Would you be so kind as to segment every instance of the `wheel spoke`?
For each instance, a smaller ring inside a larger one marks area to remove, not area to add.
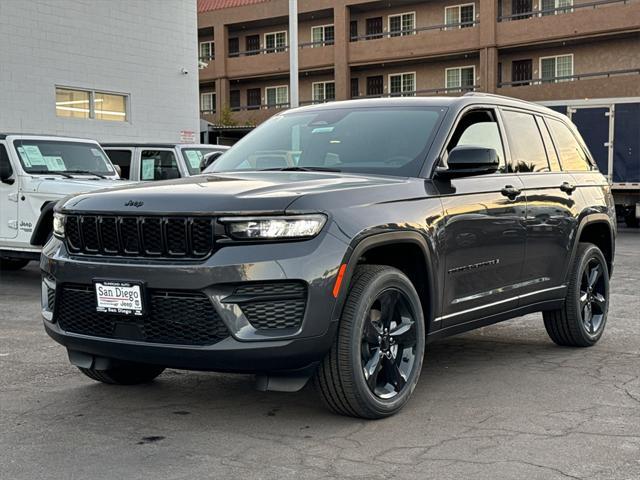
[[[379,345],[379,338],[382,332],[381,327],[379,323],[380,315],[380,311],[371,309],[369,317],[365,322],[363,334],[366,342],[370,345]]]
[[[410,347],[415,345],[416,341],[414,323],[412,320],[408,320],[396,326],[396,327],[389,332],[392,338],[396,344],[402,347]]]
[[[592,333],[593,331],[592,318],[593,320],[593,314],[589,304],[587,304],[583,310],[583,320],[584,324],[587,328],[588,331]]]
[[[406,384],[406,380],[403,376],[397,364],[391,360],[385,357],[383,360],[384,364],[384,369],[386,373],[386,377],[388,382],[392,384],[395,388],[397,392],[400,392],[405,385]]]
[[[584,309],[588,302],[588,293],[583,291],[581,291],[579,300],[581,309]]]
[[[381,312],[381,323],[384,328],[389,328],[391,323],[395,319],[397,312],[397,306],[400,296],[398,291],[394,290],[389,290],[380,298]]]
[[[600,314],[604,314],[606,310],[606,301],[605,297],[601,294],[600,293],[596,293],[593,298],[594,299],[593,304],[593,305],[597,306],[598,309]]]
[[[381,359],[383,358],[380,349],[376,349],[372,355],[366,363],[363,368],[366,382],[371,390],[375,389],[377,383],[377,379],[379,374],[382,367],[382,363]]]
[[[589,273],[588,282],[589,287],[594,287],[600,275],[600,269],[599,265],[597,265],[593,267]]]

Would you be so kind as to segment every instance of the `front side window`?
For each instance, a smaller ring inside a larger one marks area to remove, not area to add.
[[[146,181],[163,180],[179,178],[180,174],[176,159],[174,153],[168,150],[143,150],[141,153],[140,176],[141,180]]]
[[[215,113],[216,109],[216,92],[203,92],[200,96],[200,109],[202,113]]]
[[[513,171],[522,173],[550,171],[549,165],[544,144],[534,116],[530,114],[508,110],[503,112],[505,128],[506,128],[511,156],[511,166]]]
[[[284,85],[286,86],[268,87],[265,89],[266,93],[267,107],[274,108],[287,107],[289,102],[288,95],[288,86]]]
[[[573,133],[567,126],[558,120],[550,119],[545,119],[549,128],[559,155],[562,168],[566,171],[586,171],[591,170],[591,165],[585,152]]]
[[[475,67],[473,66],[449,68],[445,71],[446,88],[450,89],[473,90],[475,79]]]
[[[310,112],[292,112],[272,117],[246,136],[205,171],[210,172],[291,168],[327,169],[347,172],[401,176],[417,176],[423,166],[431,140],[446,109],[438,107],[332,108],[328,107]]]
[[[410,12],[412,13],[407,13],[395,15],[390,15],[388,18],[389,23],[388,28],[391,37],[408,35],[415,34],[415,12]]]
[[[120,150],[114,149],[110,149],[106,151],[106,152],[110,159],[113,164],[120,167],[120,177],[124,179],[130,179],[130,171],[132,156],[132,151],[126,149]]]
[[[560,82],[571,81],[571,78],[567,78],[573,76],[573,56],[572,54],[557,56],[540,58],[540,65],[541,79],[543,83],[556,82]]]
[[[199,59],[203,61],[208,61],[214,58],[215,54],[214,41],[205,41],[199,43]]]
[[[281,31],[277,32],[269,33],[265,34],[265,45],[266,53],[281,52],[286,51],[287,43],[287,31]]]
[[[22,166],[26,173],[37,173],[60,172],[94,174],[111,176],[115,173],[110,161],[99,146],[95,143],[63,141],[20,139],[13,142],[15,148],[18,153]]]
[[[56,116],[60,117],[93,119],[115,121],[127,121],[127,114],[128,96],[124,94],[111,93],[89,90],[75,89],[64,87],[56,87]]]
[[[200,169],[201,163],[205,155],[211,152],[218,151],[217,149],[209,148],[193,148],[183,148],[181,149],[184,161],[190,174],[193,175],[200,173]]]
[[[323,102],[335,100],[335,83],[332,81],[328,82],[316,82],[312,84],[312,99],[314,103],[323,103]]]
[[[316,26],[312,27],[311,31],[312,35],[312,41],[314,45],[324,46],[327,45],[333,45],[334,41],[334,25],[325,25],[323,26]]]
[[[415,73],[403,73],[401,74],[393,74],[389,75],[389,92],[391,96],[415,96]]]
[[[445,25],[449,28],[462,28],[473,27],[475,20],[475,3],[468,4],[445,7]]]

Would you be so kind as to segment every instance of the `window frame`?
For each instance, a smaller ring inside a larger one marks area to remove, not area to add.
[[[144,182],[154,182],[163,180],[154,178],[152,179],[143,179],[143,170],[142,172],[143,164],[143,154],[145,151],[149,151],[153,152],[162,151],[162,152],[166,151],[170,152],[173,156],[179,176],[178,178],[184,178],[186,175],[182,168],[181,163],[182,159],[178,156],[176,151],[172,148],[162,147],[139,147],[138,152],[135,154],[138,160],[137,171],[139,181]]]
[[[462,70],[464,69],[473,68],[473,84],[471,87],[475,87],[476,77],[476,65],[464,65],[466,66],[453,67],[445,68],[445,88],[447,89],[451,88],[453,90],[458,88],[461,92],[463,88],[469,88],[462,86]],[[451,70],[460,70],[460,74],[459,76],[460,80],[460,84],[458,86],[448,87],[448,72]]]
[[[395,14],[391,14],[387,16],[387,34],[391,37],[414,35],[416,34],[416,17],[417,19],[416,11],[409,11]],[[413,17],[412,27],[409,32],[406,32],[402,25],[403,16],[410,15]],[[400,17],[400,21],[401,31],[391,31],[391,19],[396,17]]]
[[[283,108],[287,108],[290,103],[289,91],[289,87],[288,83],[283,85],[278,85],[265,87],[264,92],[265,90],[265,104],[267,108],[274,108],[278,109]],[[278,93],[277,92],[279,88],[285,88],[286,90],[287,101],[283,103],[277,102]],[[272,105],[268,104],[268,94],[269,90],[275,90],[276,92],[276,104]]]
[[[103,122],[131,123],[131,102],[129,93],[118,92],[100,89],[93,89],[74,87],[64,85],[54,84],[54,105],[56,118],[68,120],[87,120]],[[58,89],[65,90],[87,93],[89,94],[89,108],[88,117],[82,118],[59,116],[57,112],[58,108],[58,104],[56,100]],[[124,118],[121,120],[115,120],[100,118],[96,118],[96,110],[95,106],[96,100],[96,94],[101,94],[124,97]]]
[[[325,103],[331,101],[335,101],[335,80],[328,80],[326,81],[312,82],[311,90],[312,94],[312,103]],[[334,99],[327,99],[326,92],[326,88],[327,84],[333,84],[334,88]],[[315,94],[315,85],[322,85],[323,94],[322,99],[318,99],[314,98]]]
[[[546,16],[562,14],[568,13],[572,13],[574,10],[574,0],[569,0],[570,4],[563,7],[559,5],[560,0],[553,0],[554,5],[553,12],[543,13],[545,10],[543,7],[544,0],[540,0],[539,5],[539,12],[540,12],[539,16]],[[560,9],[564,9],[564,11],[558,10]]]
[[[445,30],[452,30],[456,29],[467,28],[475,26],[476,14],[476,9],[475,2],[471,2],[467,3],[447,6],[444,7],[444,20]],[[473,23],[471,25],[463,27],[461,24],[461,13],[462,7],[466,6],[473,6]],[[458,22],[457,20],[458,26],[450,26],[447,22],[447,10],[456,8],[458,12],[457,16]]]
[[[330,46],[335,44],[335,25],[333,23],[329,24],[311,26],[310,30],[311,32],[311,36],[310,38],[312,43],[311,48],[318,47]],[[326,27],[334,27],[334,38],[330,42],[326,40]],[[314,29],[318,29],[318,28],[322,29],[322,40],[315,44],[314,35]]]
[[[568,54],[564,54],[539,57],[539,63],[538,61],[539,70],[539,79],[540,83],[554,83],[569,82],[575,80],[572,78],[558,79],[558,64],[557,59],[561,57],[571,57],[571,72],[570,76],[574,76],[574,56],[573,52]],[[553,59],[555,60],[554,73],[554,78],[546,80],[542,77],[542,60]]]
[[[216,107],[216,99],[217,99],[215,90],[210,92],[200,92],[200,110],[199,110],[202,115],[202,113],[209,114],[216,113],[217,108]],[[210,110],[205,110],[201,107],[203,107],[203,98],[206,96],[211,96],[211,103],[212,109]]]
[[[509,164],[513,168],[515,168],[513,161],[509,136],[506,125],[506,120],[503,115],[507,112],[511,112],[529,115],[533,118],[534,124],[538,131],[547,162],[548,170],[543,170],[528,172],[524,171],[514,171],[511,173],[518,175],[541,174],[546,174],[553,173],[550,156],[540,124],[537,117],[543,117],[540,113],[524,109],[509,107],[500,107],[500,114],[505,126],[506,143],[509,145]],[[553,144],[553,148],[557,151],[554,140],[549,129],[547,129]],[[559,154],[557,154],[558,162],[562,168]]]
[[[279,53],[288,51],[288,31],[286,30],[267,32],[263,34],[263,43],[264,41],[263,52],[264,54]],[[276,39],[278,34],[284,34],[284,46],[278,47]],[[272,36],[274,37],[274,47],[272,48],[267,46],[267,37]]]
[[[407,97],[416,96],[417,84],[417,75],[416,71],[407,72],[393,73],[387,75],[387,92],[389,96],[400,97]],[[397,93],[392,95],[391,88],[391,77],[399,76],[401,80],[401,91]],[[413,82],[414,90],[408,92],[409,94],[403,90],[404,86],[404,75],[413,75]]]
[[[205,41],[199,41],[199,60],[211,60],[215,58],[215,41],[213,40],[207,40]],[[203,45],[208,45],[209,47],[209,54],[210,55],[206,56],[202,54],[202,49]]]

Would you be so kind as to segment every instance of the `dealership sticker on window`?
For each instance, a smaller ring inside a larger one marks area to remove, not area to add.
[[[57,171],[62,171],[66,170],[66,166],[62,157],[58,156],[43,156],[45,163],[48,170]]]
[[[25,167],[29,168],[32,166],[30,161],[23,148],[24,147],[17,147],[18,152],[25,166]]]
[[[34,145],[24,145],[23,147],[24,151],[32,165],[40,165],[38,166],[46,165],[45,161],[38,146]]]
[[[192,168],[196,169],[199,168],[203,157],[202,152],[201,152],[197,150],[187,150],[186,153],[187,157]]]
[[[142,180],[153,180],[154,178],[154,167],[155,163],[154,159],[143,159],[142,162]]]

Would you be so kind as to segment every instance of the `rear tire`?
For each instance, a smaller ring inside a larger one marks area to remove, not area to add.
[[[562,308],[552,311],[543,312],[544,323],[548,334],[555,343],[561,346],[587,347],[594,345],[601,338],[606,324],[609,299],[609,277],[607,263],[602,253],[598,247],[590,243],[580,243],[571,269],[565,302]]]
[[[417,383],[422,365],[426,338],[423,314],[420,299],[412,283],[402,271],[391,267],[376,265],[363,265],[356,269],[343,310],[334,344],[315,373],[314,382],[326,405],[337,414],[370,419],[382,418],[395,414],[407,403]]]
[[[140,364],[128,364],[104,370],[100,370],[78,367],[81,372],[93,380],[108,384],[127,385],[134,385],[147,383],[152,381],[163,372],[165,368],[159,366]]]
[[[31,260],[25,259],[18,259],[0,258],[0,271],[16,271],[21,269],[25,267]]]

